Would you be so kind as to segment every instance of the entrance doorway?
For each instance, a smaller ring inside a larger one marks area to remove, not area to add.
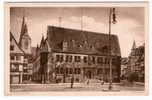
[[[92,73],[89,69],[87,72],[87,78],[91,79],[92,77]]]

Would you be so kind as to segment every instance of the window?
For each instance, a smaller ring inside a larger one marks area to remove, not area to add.
[[[93,56],[88,56],[88,63],[89,65],[94,64],[95,64],[95,57]]]
[[[70,56],[66,55],[66,59],[65,62],[68,62],[69,57]]]
[[[26,49],[28,49],[28,44],[29,46],[28,40],[25,40],[24,47]]]
[[[106,75],[110,73],[110,70],[109,69],[105,69],[105,73]]]
[[[70,72],[69,70],[69,74],[72,74],[73,73],[73,69],[71,68],[69,68]]]
[[[63,68],[60,68],[60,74],[63,74],[64,72]]]
[[[81,60],[80,56],[78,56],[77,59],[78,62],[82,61]]]
[[[75,72],[73,73],[77,74],[80,74],[80,68],[75,68]]]
[[[67,75],[68,73],[68,68],[65,69],[66,73]]]
[[[64,41],[63,44],[63,51],[67,51],[68,45],[68,43]]]
[[[21,60],[21,56],[16,56],[16,60],[20,61]]]
[[[60,55],[60,62],[63,62],[64,58],[63,60],[63,55]]]
[[[105,64],[109,64],[109,59],[107,58],[105,58]]]
[[[103,54],[104,53],[108,53],[108,45],[107,47],[106,45],[102,47]]]
[[[11,55],[11,60],[15,60],[15,56]]]
[[[103,61],[102,57],[98,57],[97,60],[97,62],[101,64]]]
[[[116,63],[116,59],[114,57],[112,60],[112,64],[115,65]]]
[[[78,68],[78,74],[82,73],[81,72],[80,68]]]
[[[77,62],[77,56],[74,56],[74,61]]]
[[[87,63],[87,57],[85,56],[83,60],[84,60],[84,63]]]
[[[14,51],[12,50],[14,50],[14,45],[10,45],[10,50]]]
[[[24,56],[24,59],[27,59],[27,56]]]
[[[92,61],[94,65],[95,63],[95,57],[92,57]]]
[[[22,70],[26,73],[28,72],[28,69],[26,69]]]
[[[102,69],[98,69],[97,74],[102,74]]]
[[[73,58],[70,54],[69,58],[69,62],[72,62],[72,58]]]
[[[11,72],[18,72],[19,70],[19,65],[12,65],[11,68]]]
[[[74,56],[75,62],[80,62],[80,56]]]
[[[91,65],[92,64],[92,60],[91,56],[88,56],[88,65]]]
[[[56,55],[56,61],[57,63],[60,59],[60,55]]]

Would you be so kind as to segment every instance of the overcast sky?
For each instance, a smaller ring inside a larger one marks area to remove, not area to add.
[[[11,13],[10,17],[11,23],[11,31],[14,35],[17,41],[19,40],[20,30],[21,32],[21,26],[23,15],[25,15],[28,28],[28,32],[32,40],[32,46],[35,46],[40,43],[40,41],[43,34],[46,38],[47,26],[50,25],[59,26],[59,17],[63,18],[62,19],[61,24],[62,27],[77,29],[81,29],[82,8],[11,8]],[[112,33],[117,35],[118,36],[121,50],[121,53],[122,57],[127,57],[130,52],[134,40],[135,40],[138,47],[144,43],[144,8],[138,7],[132,7],[128,8],[126,7],[120,8],[116,8],[116,17],[117,22],[116,24],[112,24]],[[98,32],[103,33],[108,33],[108,20],[109,8],[104,7],[99,7],[97,8],[83,8],[83,30]]]

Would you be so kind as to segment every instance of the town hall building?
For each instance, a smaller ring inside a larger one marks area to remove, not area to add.
[[[35,57],[33,64],[33,78],[32,76],[33,81],[36,81],[40,83],[59,83],[61,82],[66,83],[71,82],[71,78],[74,77],[74,82],[84,82],[88,79],[101,79],[108,83],[109,79],[110,72],[109,63],[109,36],[108,34],[79,30],[66,28],[54,26],[48,26],[47,29],[47,34],[46,38],[42,37],[40,45],[37,45]],[[110,55],[112,70],[112,78],[113,82],[119,82],[120,80],[121,55],[118,37],[117,36],[112,34],[110,37],[111,37],[111,57]]]

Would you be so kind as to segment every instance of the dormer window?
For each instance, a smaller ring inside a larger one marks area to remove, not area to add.
[[[68,42],[64,41],[63,40],[63,44],[62,48],[63,46],[63,51],[67,51],[68,47]]]
[[[75,48],[76,46],[75,40],[72,39],[72,47]]]
[[[77,46],[79,50],[82,50],[82,45],[78,44],[80,45]]]
[[[82,45],[79,45],[80,48],[82,48]]]
[[[93,52],[95,50],[94,46],[91,45],[90,48]]]
[[[103,53],[108,53],[108,46],[106,45],[103,47],[102,48]]]
[[[84,49],[88,49],[89,47],[87,41],[85,39],[84,43],[84,47],[83,45]]]

